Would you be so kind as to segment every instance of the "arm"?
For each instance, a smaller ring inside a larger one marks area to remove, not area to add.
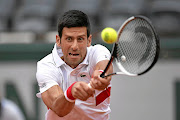
[[[41,94],[43,102],[47,105],[46,106],[56,113],[58,116],[62,117],[66,115],[73,109],[75,102],[70,102],[65,99],[63,90],[58,85],[54,85],[56,86],[53,86],[46,91]]]
[[[111,79],[111,76],[105,77],[106,78],[102,78],[101,79],[100,74],[103,73],[98,70],[104,70],[106,66],[109,61],[110,60],[103,60],[99,62],[98,62],[95,67],[95,70],[93,74],[93,78],[91,79],[90,83],[92,87],[92,88],[100,90],[105,90],[103,89],[107,88],[110,83]],[[113,71],[113,69],[112,62],[109,68],[106,73],[106,74],[114,72]]]
[[[57,85],[55,85],[46,91],[42,93],[42,98],[47,107],[54,111],[58,116],[62,117],[70,113],[73,108],[75,104],[75,102],[70,102],[65,98],[64,93],[61,88]],[[73,97],[77,99],[79,99],[85,101],[94,94],[94,89],[88,87],[87,83],[83,82],[76,82],[72,87],[71,92]]]

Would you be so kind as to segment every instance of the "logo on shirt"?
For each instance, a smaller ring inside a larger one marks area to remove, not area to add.
[[[86,75],[82,74],[81,73],[80,77],[86,77]]]
[[[46,83],[44,83],[39,87],[44,88],[46,85]]]

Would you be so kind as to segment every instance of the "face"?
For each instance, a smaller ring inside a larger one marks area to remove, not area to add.
[[[87,46],[88,48],[91,44],[91,40],[92,36],[90,35],[87,39],[87,28],[85,27],[74,27],[70,28],[64,27],[62,33],[61,41],[59,36],[56,36],[56,41],[57,45],[61,47],[63,54],[64,54],[63,59],[71,68],[75,68],[85,59],[87,51]]]

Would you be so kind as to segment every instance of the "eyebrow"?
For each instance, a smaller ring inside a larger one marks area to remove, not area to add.
[[[76,36],[78,37],[86,37],[86,35],[84,34],[80,35]],[[70,37],[68,36],[73,37],[72,35],[66,35],[66,34],[63,36]]]

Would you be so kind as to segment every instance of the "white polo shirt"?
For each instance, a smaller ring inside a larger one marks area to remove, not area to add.
[[[51,54],[48,55],[41,60],[37,63],[37,71],[36,76],[40,90],[40,92],[36,95],[40,98],[40,94],[47,90],[51,87],[55,85],[59,85],[62,89],[64,91],[73,83],[77,81],[83,81],[89,83],[90,80],[96,65],[99,61],[105,60],[109,60],[110,56],[110,54],[109,50],[105,47],[101,45],[96,45],[88,47],[86,56],[83,62],[81,63],[74,69],[67,65],[60,57],[64,56],[63,55],[61,48],[58,48],[56,44],[55,44]],[[56,115],[53,111],[49,109],[47,112],[46,117],[47,120],[100,120],[105,120],[109,119],[110,107],[110,98],[106,90],[104,91],[105,92],[96,90],[95,94],[97,94],[94,96],[102,95],[104,99],[100,99],[97,106],[95,105],[97,101],[95,97],[91,97],[85,101],[82,101],[78,99],[77,98],[75,102],[75,106],[73,109],[69,114],[64,117],[60,117]],[[111,86],[110,84],[109,89]]]

